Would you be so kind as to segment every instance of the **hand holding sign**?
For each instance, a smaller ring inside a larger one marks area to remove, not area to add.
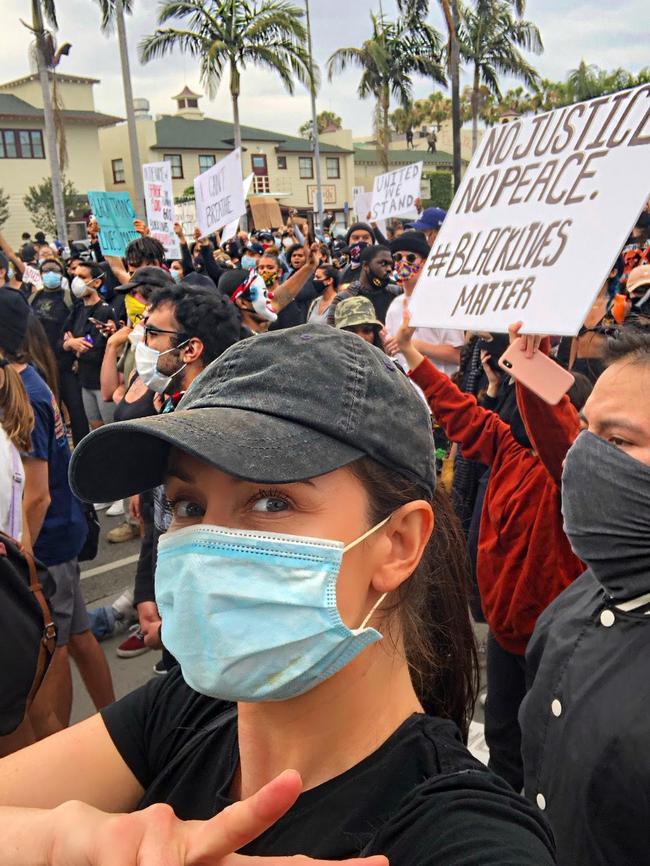
[[[201,232],[201,236],[205,237],[218,229],[239,218],[245,211],[245,204],[242,185],[241,152],[239,147],[222,160],[194,179],[194,184],[197,219]]]

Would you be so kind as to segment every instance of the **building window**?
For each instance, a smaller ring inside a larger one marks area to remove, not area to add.
[[[120,158],[111,160],[112,171],[113,179],[113,184],[125,183],[125,177],[124,160]]]
[[[191,98],[187,100],[187,106],[190,108],[197,108],[198,106],[198,100],[195,98]]]
[[[278,156],[277,159],[277,166],[278,170],[286,170],[287,168],[287,160],[286,156]]]
[[[163,159],[171,164],[171,175],[173,179],[182,179],[184,176],[183,172],[182,155],[180,154],[164,154]]]
[[[313,161],[311,157],[299,157],[299,177],[302,179],[312,179],[314,175],[313,174]]]
[[[5,158],[44,159],[44,151],[42,133],[40,130],[9,130],[5,129],[0,131],[0,158]]]
[[[340,179],[340,163],[338,157],[327,157],[326,160],[326,175],[328,179]]]
[[[215,165],[216,161],[215,155],[211,154],[200,154],[198,158],[199,162],[199,173],[202,173],[210,168]]]
[[[185,108],[186,106],[186,100],[184,99],[179,99],[178,101],[178,105],[179,109]]]

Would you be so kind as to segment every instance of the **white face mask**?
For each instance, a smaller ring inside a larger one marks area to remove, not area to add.
[[[163,355],[175,351],[180,347],[173,347],[163,352],[158,351],[148,346],[143,342],[137,342],[135,349],[135,364],[138,375],[149,389],[162,394],[168,389],[172,379],[184,370],[187,365],[186,363],[171,375],[165,375],[158,370],[158,359]]]
[[[90,291],[89,287],[81,277],[75,276],[71,284],[71,290],[73,294],[76,298],[82,298]]]
[[[132,346],[137,346],[137,344],[141,343],[144,338],[144,328],[141,324],[137,324],[133,329],[129,335],[128,339]]]

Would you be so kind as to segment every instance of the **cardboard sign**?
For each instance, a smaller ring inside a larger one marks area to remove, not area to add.
[[[413,325],[505,332],[509,324],[522,319],[525,332],[575,336],[646,202],[650,185],[650,84],[497,126],[488,129],[458,190],[410,302]]]
[[[194,199],[186,199],[175,204],[175,209],[177,221],[181,223],[185,235],[187,239],[193,238],[194,229],[197,225],[196,214],[196,205]]]
[[[238,218],[246,211],[242,185],[241,150],[237,148],[222,160],[198,176],[194,180],[195,199],[198,225],[201,231],[201,236],[205,237]]]
[[[240,218],[238,218],[225,226],[221,234],[221,242],[222,244],[233,238],[239,229],[240,223]],[[254,174],[250,173],[243,181],[243,192],[244,200],[247,198]]]
[[[136,215],[128,193],[124,192],[114,192],[92,191],[87,194],[90,207],[100,227],[99,241],[101,250],[104,256],[113,256],[122,257],[128,244],[140,236],[133,228],[133,221]]]
[[[256,230],[261,230],[277,228],[283,224],[283,221],[280,207],[276,199],[271,197],[257,197],[251,196],[249,200],[254,226]]]
[[[143,164],[144,192],[148,226],[152,237],[156,238],[163,244],[168,258],[181,259],[180,241],[174,231],[175,214],[170,163],[166,161]]]
[[[396,169],[385,174],[378,175],[374,179],[371,209],[372,221],[386,220],[392,217],[403,216],[415,216],[417,212],[415,205],[416,199],[420,198],[420,185],[423,166],[423,161]]]

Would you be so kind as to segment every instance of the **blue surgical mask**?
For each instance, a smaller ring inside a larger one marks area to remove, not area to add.
[[[169,272],[171,276],[175,283],[180,283],[180,282],[182,278],[182,274],[177,270],[172,268]]]
[[[42,274],[42,282],[44,287],[51,290],[57,289],[61,287],[62,275],[55,271],[49,271]]]
[[[241,267],[244,269],[250,269],[255,268],[257,263],[255,258],[251,257],[252,256],[243,255],[241,259]]]
[[[162,638],[167,649],[179,660],[185,682],[198,693],[225,700],[249,702],[287,700],[307,692],[339,671],[365,648],[383,638],[378,630],[364,627],[386,595],[381,596],[357,629],[351,629],[342,622],[336,603],[336,585],[343,555],[386,523],[388,518],[348,545],[338,541],[203,525],[189,526],[160,537],[155,578],[155,594],[162,621]]]

